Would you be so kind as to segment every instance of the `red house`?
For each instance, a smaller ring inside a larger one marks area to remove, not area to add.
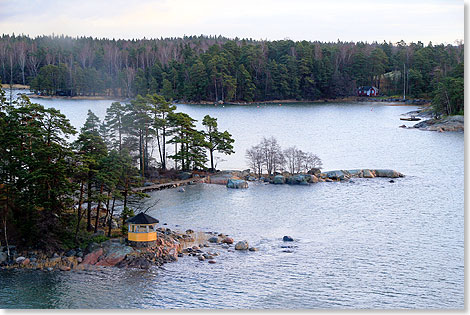
[[[357,93],[358,96],[377,96],[378,94],[378,90],[376,87],[370,86],[362,86],[358,88]]]

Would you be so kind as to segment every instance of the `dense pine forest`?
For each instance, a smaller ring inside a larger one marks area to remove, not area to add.
[[[301,100],[313,100],[354,95],[358,86],[376,86],[382,95],[403,95],[403,89],[409,97],[434,98],[436,108],[446,114],[463,112],[463,73],[464,43],[453,45],[413,43],[407,43],[318,42],[283,40],[273,41],[203,36],[192,36],[181,38],[171,38],[128,40],[102,39],[88,37],[44,36],[33,38],[26,36],[3,35],[0,41],[0,76],[3,83],[13,83],[30,85],[32,90],[42,94],[71,96],[84,95],[104,95],[113,97],[132,98],[136,96],[158,93],[169,99],[184,101],[230,101],[244,102],[282,99]]]

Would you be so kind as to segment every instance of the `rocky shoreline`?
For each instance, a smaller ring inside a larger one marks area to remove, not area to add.
[[[300,174],[292,175],[288,173],[277,174],[272,176],[262,176],[256,179],[255,175],[248,170],[240,171],[224,171],[205,177],[205,183],[225,185],[229,188],[239,189],[248,188],[248,182],[262,182],[277,185],[287,184],[290,185],[308,185],[323,182],[332,182],[347,181],[354,178],[374,178],[378,177],[387,178],[397,178],[404,177],[403,173],[390,169],[364,169],[342,170],[335,170],[322,172],[318,169],[313,169],[306,174]]]
[[[182,233],[167,228],[161,227],[156,231],[158,236],[156,246],[150,247],[135,248],[130,246],[125,238],[114,238],[101,243],[91,243],[85,249],[77,248],[57,253],[48,254],[37,250],[23,251],[17,252],[15,246],[9,245],[10,256],[8,257],[6,247],[0,247],[0,269],[9,270],[27,269],[49,271],[98,270],[109,267],[147,269],[161,266],[166,263],[175,262],[181,257],[188,256],[194,257],[201,262],[206,261],[210,264],[217,263],[216,258],[222,249],[231,252],[235,250],[255,252],[259,250],[255,247],[250,247],[246,240],[235,243],[234,239],[222,233],[210,232],[195,232],[189,229]]]
[[[442,132],[451,131],[458,131],[464,132],[464,115],[455,115],[453,116],[449,116],[439,119],[430,119],[420,122],[416,124],[412,127],[408,127],[408,129],[416,128],[421,130],[434,131]]]

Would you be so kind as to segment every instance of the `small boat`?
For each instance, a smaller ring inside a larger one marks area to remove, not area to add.
[[[401,117],[400,120],[411,121],[418,121],[422,119],[414,116],[410,116],[412,117]]]

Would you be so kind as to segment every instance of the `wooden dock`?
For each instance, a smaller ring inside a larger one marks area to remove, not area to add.
[[[203,182],[205,178],[190,178],[190,179],[175,181],[167,183],[156,184],[149,186],[138,187],[133,189],[133,191],[138,192],[145,192],[159,190],[174,188],[175,188],[179,186],[185,185],[191,182]]]

